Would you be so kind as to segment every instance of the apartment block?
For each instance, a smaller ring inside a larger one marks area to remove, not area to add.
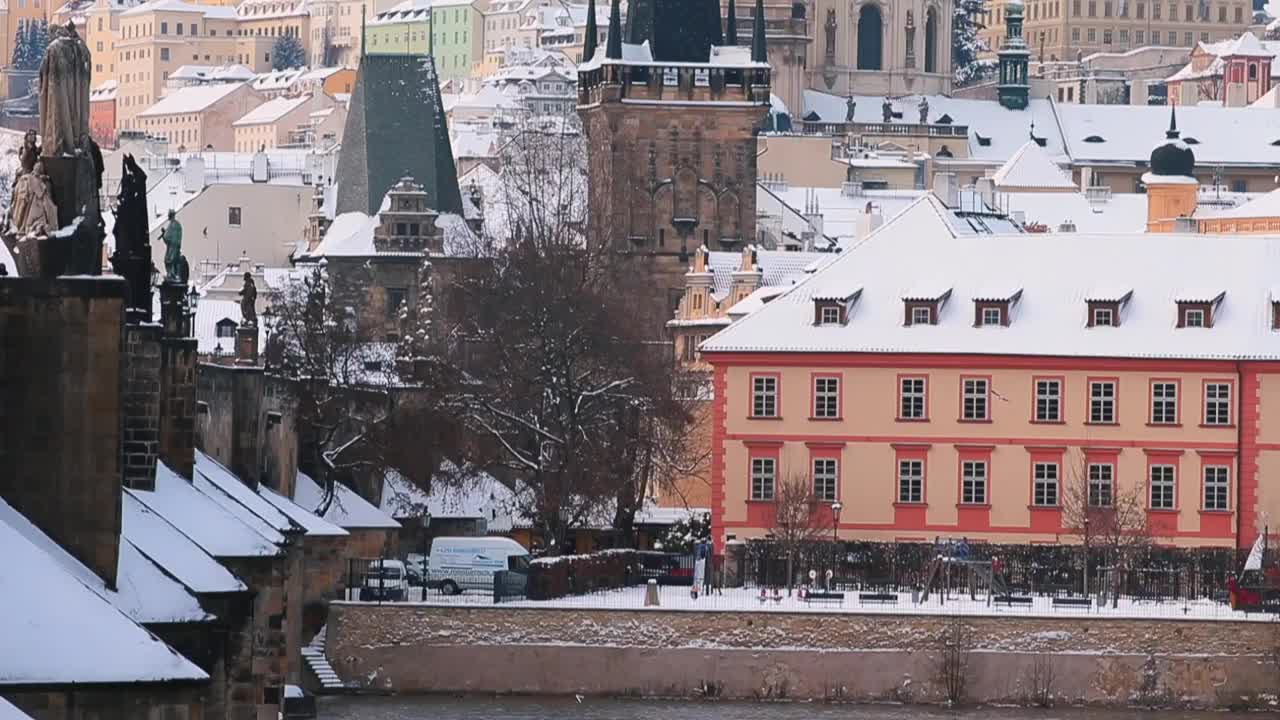
[[[248,84],[220,84],[215,85],[180,88],[169,93],[159,102],[139,113],[133,118],[132,127],[167,139],[171,146],[180,152],[201,150],[228,151],[233,150],[235,137],[233,123],[264,102],[263,97]]]

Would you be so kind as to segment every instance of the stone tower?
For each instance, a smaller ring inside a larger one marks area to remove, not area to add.
[[[997,87],[998,101],[1006,108],[1017,110],[1025,109],[1028,105],[1030,88],[1028,74],[1029,52],[1022,34],[1023,16],[1024,8],[1021,0],[1010,0],[1005,6],[1006,37],[998,53],[999,78]]]
[[[910,94],[950,94],[952,87],[952,18],[955,0],[813,0],[807,26],[812,42],[808,47],[807,86],[823,92],[843,95],[898,96]]]
[[[717,0],[636,0],[631,3],[624,35],[618,0],[612,0],[607,44],[579,67],[579,109],[588,143],[590,212],[594,238],[641,264],[662,317],[669,317],[682,291],[690,253],[697,248],[736,249],[753,240],[755,235],[756,134],[767,113],[770,96],[770,74],[763,26],[751,35],[751,46],[724,46]]]

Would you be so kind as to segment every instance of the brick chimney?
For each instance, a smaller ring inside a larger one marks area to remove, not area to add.
[[[196,397],[196,378],[197,342],[191,335],[192,318],[187,309],[186,285],[166,282],[160,287],[162,336],[160,340],[159,375],[159,456],[171,470],[188,479],[192,479],[194,470]]]
[[[124,378],[122,403],[123,461],[123,485],[131,489],[153,491],[155,487],[156,465],[159,452],[160,384],[161,356],[161,327],[155,323],[130,323],[124,327]]]
[[[115,588],[121,527],[122,483],[122,401],[125,372],[125,313],[127,286],[122,279],[101,277],[52,279],[0,277],[0,426],[0,496],[111,586]]]

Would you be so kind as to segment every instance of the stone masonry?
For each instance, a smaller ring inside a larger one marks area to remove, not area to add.
[[[160,326],[153,324],[127,324],[125,328],[125,376],[122,402],[123,416],[123,483],[125,487],[153,492],[155,486],[156,461],[159,455],[160,383]]]

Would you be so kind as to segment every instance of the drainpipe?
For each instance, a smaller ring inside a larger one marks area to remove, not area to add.
[[[1236,551],[1241,547],[1243,519],[1243,508],[1241,502],[1241,496],[1242,478],[1244,469],[1243,428],[1244,419],[1243,414],[1243,374],[1241,362],[1236,360],[1236,406],[1237,453],[1236,492],[1237,538]]]

